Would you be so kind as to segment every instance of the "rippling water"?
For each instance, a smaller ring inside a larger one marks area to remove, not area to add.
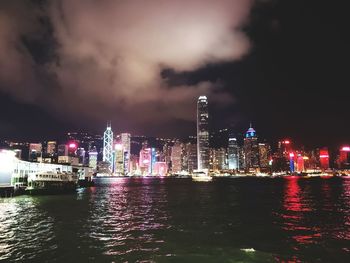
[[[0,200],[0,261],[67,262],[258,262],[350,262],[350,178],[338,178],[324,179],[318,178],[306,179],[289,177],[285,178],[266,179],[253,178],[219,179],[206,183],[193,182],[188,179],[124,179],[102,180],[95,187],[77,190],[77,194],[56,196],[23,196]]]

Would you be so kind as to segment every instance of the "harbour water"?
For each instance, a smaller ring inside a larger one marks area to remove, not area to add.
[[[289,178],[219,178],[209,182],[194,182],[190,179],[158,178],[132,178],[100,179],[94,187],[78,189],[76,194],[44,196],[20,196],[12,198],[0,199],[0,261],[7,262],[15,261],[38,262],[287,262],[350,262],[350,178]]]

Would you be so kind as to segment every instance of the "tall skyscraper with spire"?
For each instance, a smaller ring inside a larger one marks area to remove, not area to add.
[[[201,96],[198,98],[197,107],[197,152],[198,170],[210,169],[209,168],[209,160],[210,156],[209,149],[209,120],[208,105],[208,101],[206,96]]]
[[[245,169],[249,170],[250,169],[259,167],[259,153],[258,140],[257,135],[255,130],[253,128],[251,123],[250,126],[245,135],[244,142],[244,159]]]
[[[104,133],[103,142],[103,161],[109,163],[110,166],[109,167],[110,171],[112,171],[113,163],[113,132],[111,128],[111,122],[109,122],[108,124],[107,122],[107,127]]]

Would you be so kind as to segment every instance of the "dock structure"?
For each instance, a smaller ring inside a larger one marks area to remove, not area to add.
[[[14,195],[14,187],[9,185],[0,185],[0,198],[13,197]]]

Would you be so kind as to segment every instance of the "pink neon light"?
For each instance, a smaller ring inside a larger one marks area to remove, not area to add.
[[[285,140],[284,143],[285,144],[290,144],[290,141],[289,140]]]
[[[294,156],[294,153],[291,153],[289,154],[290,158],[294,158],[295,154]]]
[[[70,143],[69,146],[69,148],[76,148],[77,147],[75,143]]]
[[[350,152],[350,147],[349,146],[345,146],[340,150],[343,151]]]
[[[329,158],[329,155],[320,155],[320,158]]]

